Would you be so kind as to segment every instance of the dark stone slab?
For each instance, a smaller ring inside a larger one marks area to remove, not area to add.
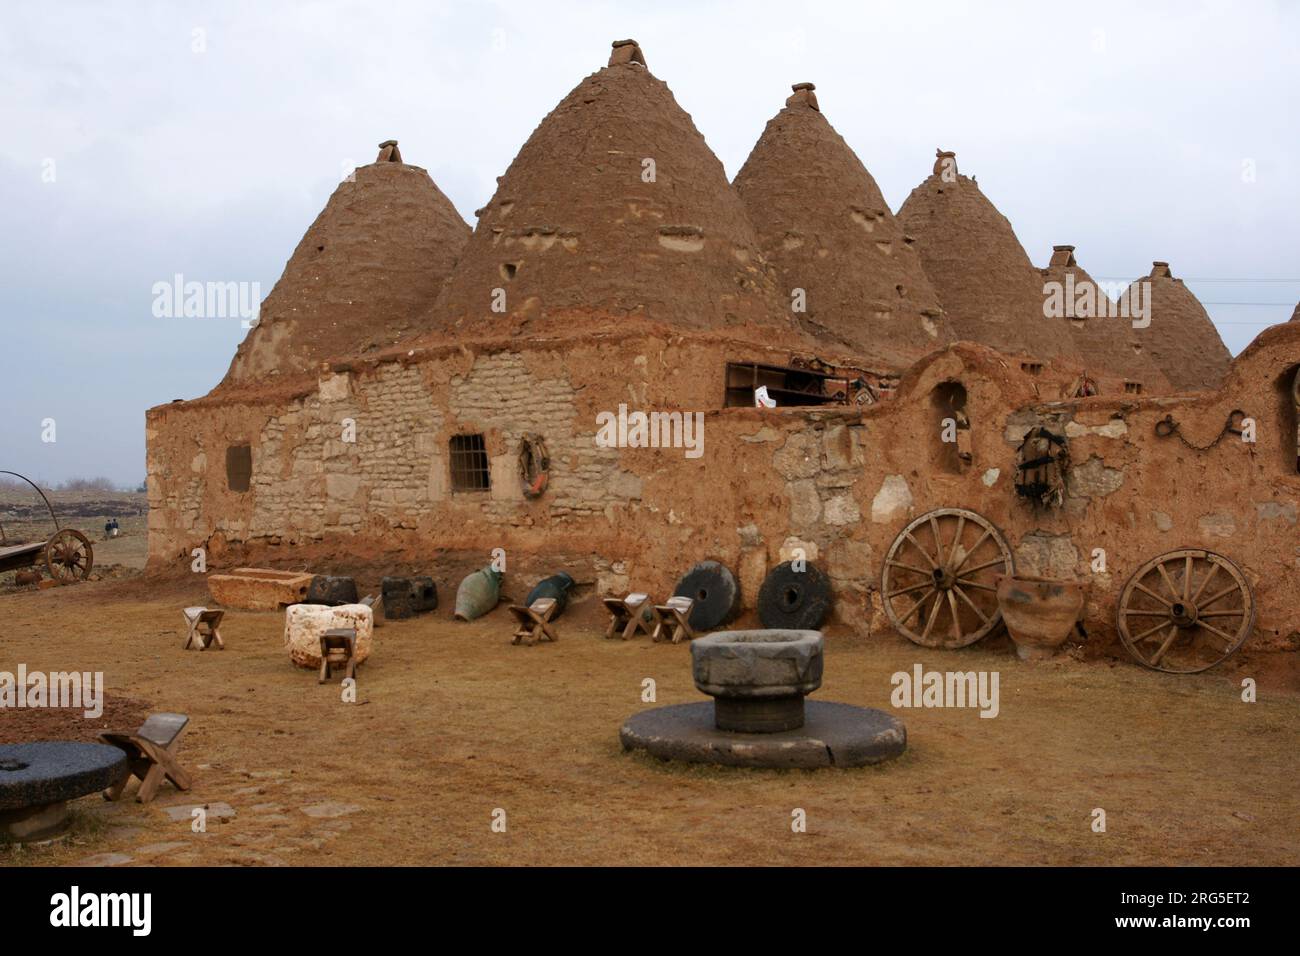
[[[839,703],[805,700],[805,723],[800,729],[773,733],[739,733],[716,729],[713,701],[661,707],[641,712],[628,719],[619,732],[624,749],[641,749],[659,758],[742,767],[786,768],[855,767],[882,762],[900,755],[906,748],[906,730],[901,721],[882,711]]]
[[[354,604],[358,602],[358,593],[354,578],[342,576],[315,575],[311,581],[304,603],[337,606],[345,604]]]
[[[0,746],[0,811],[38,806],[76,798],[107,788],[127,773],[127,758],[123,751],[115,747],[99,744],[71,742],[41,742]],[[3,769],[14,765],[25,765],[18,769]]]
[[[437,608],[438,600],[436,585],[432,578],[428,576],[406,578],[394,577],[384,577],[381,584],[386,616],[393,619],[406,619]]]

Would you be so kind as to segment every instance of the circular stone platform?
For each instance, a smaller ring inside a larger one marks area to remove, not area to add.
[[[126,754],[118,748],[100,744],[72,742],[39,742],[23,744],[0,745],[0,841],[27,842],[49,839],[59,834],[66,826],[68,814],[65,801],[106,789],[128,772]]]
[[[644,711],[629,718],[620,730],[620,740],[626,750],[641,749],[658,758],[743,767],[784,768],[858,767],[898,757],[906,748],[906,731],[902,722],[882,711],[839,703],[806,700],[804,725],[799,729],[769,733],[742,733],[719,730],[715,724],[714,701],[667,706]]]

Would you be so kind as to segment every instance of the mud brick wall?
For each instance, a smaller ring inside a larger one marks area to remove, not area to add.
[[[985,347],[961,344],[923,359],[903,378],[894,399],[864,408],[723,408],[726,361],[787,362],[789,355],[711,336],[633,335],[540,345],[460,346],[391,362],[335,367],[299,395],[265,402],[203,401],[154,408],[149,421],[150,549],[153,566],[189,560],[189,548],[206,545],[213,560],[308,563],[323,553],[356,559],[400,553],[422,560],[450,550],[488,555],[496,546],[546,567],[562,559],[579,580],[607,592],[637,588],[665,595],[690,564],[710,557],[735,569],[748,608],[768,570],[801,550],[832,577],[839,618],[866,632],[887,627],[878,596],[882,557],[907,521],[937,507],[964,507],[986,516],[1005,534],[1022,573],[1079,579],[1088,583],[1088,633],[1113,639],[1115,602],[1128,573],[1153,556],[1185,545],[1218,549],[1243,567],[1258,591],[1260,639],[1282,648],[1297,641],[1299,475],[1294,472],[1294,413],[1288,420],[1279,385],[1300,358],[1288,341],[1246,353],[1220,392],[1179,398],[1041,402],[1034,378]],[[680,448],[601,448],[596,445],[597,414],[628,408],[704,413],[704,455],[693,460]],[[1068,437],[1072,463],[1061,508],[1035,508],[1014,494],[1016,450],[1026,431],[1039,422]],[[462,433],[483,434],[491,468],[490,492],[457,492],[450,488],[449,440]],[[537,500],[525,497],[518,469],[519,445],[525,434],[541,436],[551,459],[550,485]],[[937,439],[946,407],[936,398],[956,384],[963,388],[969,430],[961,462]],[[242,495],[226,488],[224,448],[240,439],[253,445],[253,487]],[[1234,408],[1256,418],[1256,443],[1220,433]],[[1154,424],[1172,414],[1181,437],[1157,438]],[[1107,550],[1107,572],[1091,572],[1093,548]],[[342,441],[343,421],[356,423],[356,442]]]

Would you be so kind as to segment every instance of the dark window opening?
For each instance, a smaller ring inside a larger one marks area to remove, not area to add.
[[[479,434],[453,436],[450,441],[451,486],[453,492],[469,492],[486,491],[490,489],[489,463],[483,435]]]
[[[941,383],[932,391],[930,397],[933,413],[931,440],[932,460],[938,470],[950,474],[962,474],[972,461],[970,423],[966,413],[967,392],[960,382],[949,381]]]
[[[755,394],[758,388],[765,387],[769,398],[775,401],[777,406],[812,406],[830,404],[847,404],[852,383],[849,379],[810,369],[750,363],[726,363],[725,407],[755,407]]]
[[[251,445],[243,444],[228,447],[226,453],[226,469],[228,489],[233,492],[241,493],[249,491],[251,480],[252,466]]]
[[[1022,371],[1032,375],[1037,375],[1041,373],[1043,366],[1041,363],[1031,362],[1022,362],[1021,365]]]
[[[1300,474],[1300,365],[1296,365],[1284,371],[1277,381],[1277,389],[1279,400],[1279,411],[1278,420],[1281,432],[1280,443],[1283,450],[1282,460],[1287,471]]]
[[[1142,384],[1138,382],[1126,381],[1124,384],[1124,392],[1130,394],[1141,394],[1142,390]]]

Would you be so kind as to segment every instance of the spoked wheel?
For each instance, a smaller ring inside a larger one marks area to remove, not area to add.
[[[992,631],[1001,620],[995,592],[997,576],[1015,572],[1011,552],[1001,533],[985,518],[969,510],[944,508],[932,511],[913,520],[897,537],[887,553],[882,574],[881,592],[884,609],[894,627],[912,642],[928,647],[959,648],[975,643]]]
[[[1204,671],[1227,658],[1243,644],[1253,629],[1256,607],[1253,592],[1240,569],[1231,560],[1214,552],[1198,549],[1181,549],[1158,556],[1140,567],[1128,580],[1120,596],[1117,613],[1117,628],[1125,648],[1144,666],[1165,672],[1186,674]]]
[[[93,565],[93,549],[90,542],[84,534],[74,529],[65,528],[57,532],[47,541],[44,552],[46,565],[52,579],[61,584],[68,584],[87,579]]]

